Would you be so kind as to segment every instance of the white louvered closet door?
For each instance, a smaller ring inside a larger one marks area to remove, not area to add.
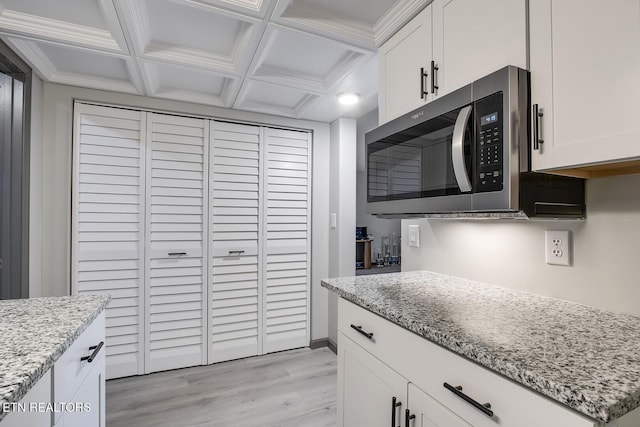
[[[146,274],[146,351],[145,369],[146,373],[207,363],[206,255],[208,176],[208,153],[209,129],[207,120],[148,113],[147,126],[147,220],[146,229],[147,239]]]
[[[311,133],[265,128],[265,172],[264,179],[266,186],[263,205],[267,207],[264,217],[265,240],[263,246],[265,287],[263,347],[264,354],[309,345],[309,304],[310,274],[311,164],[310,150]]]
[[[144,203],[145,197],[144,174],[144,145],[146,126],[145,122],[146,114],[142,112],[76,103],[74,109],[74,152],[72,246],[72,293],[78,295],[100,293],[111,294],[112,300],[106,310],[106,376],[110,378],[134,375],[144,373],[144,287]]]
[[[262,299],[260,283],[260,266],[261,262],[260,243],[260,173],[261,169],[260,152],[260,127],[211,121],[212,144],[210,198],[211,208],[210,325],[210,339],[209,362],[212,363],[260,354],[262,345],[261,328]]]

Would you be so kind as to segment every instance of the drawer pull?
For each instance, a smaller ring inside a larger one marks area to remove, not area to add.
[[[493,417],[494,413],[491,409],[491,404],[489,403],[482,404],[462,392],[463,388],[460,386],[455,387],[445,382],[444,387],[465,401],[481,411],[489,417]]]
[[[392,408],[391,423],[391,427],[399,427],[397,426],[396,425],[396,416],[397,408],[401,406],[401,402],[397,400],[396,396],[392,397]]]
[[[373,333],[369,333],[364,331],[361,326],[357,326],[353,324],[350,324],[351,328],[355,330],[362,335],[366,337],[370,340],[372,340],[374,334]]]
[[[230,250],[232,251],[228,251],[228,255],[231,256],[233,256],[235,254],[236,256],[240,256],[242,254],[246,252],[243,250]]]
[[[169,251],[168,256],[184,256],[188,254],[185,252],[170,252]]]
[[[104,344],[102,340],[97,346],[93,346],[89,347],[89,350],[93,350],[92,354],[88,356],[85,356],[80,359],[81,361],[85,361],[85,360],[89,363],[93,362],[93,361],[97,356]]]
[[[415,419],[416,417],[416,415],[415,414],[411,414],[409,409],[406,409],[405,414],[405,427],[409,427],[410,425],[411,420]]]

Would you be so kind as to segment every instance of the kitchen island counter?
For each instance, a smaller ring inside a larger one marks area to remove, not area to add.
[[[404,328],[590,417],[606,423],[616,419],[640,406],[640,317],[607,312],[579,304],[430,272],[420,271],[367,276],[324,279],[322,285],[342,297]]]
[[[8,300],[0,301],[0,421],[7,414],[2,410],[6,405],[19,402],[33,386],[52,366],[99,314],[103,311],[110,300],[110,296],[102,295],[88,296],[54,297]]]

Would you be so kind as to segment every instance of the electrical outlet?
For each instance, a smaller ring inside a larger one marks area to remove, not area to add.
[[[564,230],[545,230],[545,253],[546,263],[550,265],[560,265],[569,266],[571,262],[571,252],[570,231]]]

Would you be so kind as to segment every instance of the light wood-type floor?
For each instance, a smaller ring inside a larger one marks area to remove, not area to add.
[[[336,355],[326,348],[311,350],[306,348],[216,364],[156,373],[148,375],[111,380],[106,382],[106,415],[107,427],[179,427],[212,426],[254,427],[270,426],[308,426],[313,427],[336,426]]]

